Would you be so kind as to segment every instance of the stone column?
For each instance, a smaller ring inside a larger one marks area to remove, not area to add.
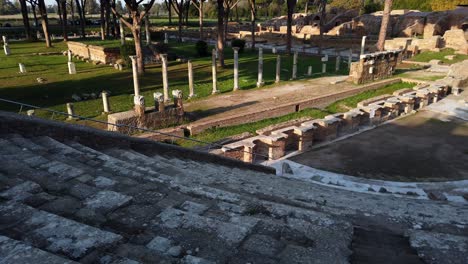
[[[261,47],[259,47],[258,68],[258,74],[257,87],[260,87],[264,85],[263,76],[263,48]]]
[[[103,102],[103,109],[104,111],[102,112],[106,114],[111,112],[109,103],[108,94],[106,91],[103,91],[101,94]]]
[[[4,45],[8,46],[9,45],[8,38],[8,37],[4,35],[3,34],[2,39],[4,43]]]
[[[70,74],[76,74],[76,67],[74,62],[68,62],[69,75]]]
[[[280,82],[281,66],[281,56],[279,55],[277,55],[276,68],[276,74],[275,83],[279,83]]]
[[[163,88],[164,100],[165,102],[170,101],[169,94],[168,74],[167,71],[167,54],[161,54],[162,66],[162,74]]]
[[[363,55],[365,52],[365,48],[366,40],[367,36],[363,36],[362,38],[361,47],[361,51],[360,55]]]
[[[144,115],[145,109],[145,102],[143,96],[140,96],[140,91],[138,75],[137,57],[135,56],[130,56],[130,57],[132,61],[133,79],[134,83],[134,109],[138,116],[140,116]]]
[[[4,52],[6,56],[9,56],[11,53],[11,51],[8,45],[4,45]]]
[[[164,34],[164,43],[167,44],[168,44],[169,40],[168,34],[166,31]]]
[[[165,107],[164,98],[163,94],[159,92],[155,92],[157,93],[153,93],[154,100],[155,104],[155,111],[163,112],[165,111]]]
[[[338,72],[340,68],[341,61],[341,57],[338,55],[336,58],[335,71]]]
[[[191,61],[192,60],[188,60],[187,65],[188,63],[188,72],[189,90],[189,98],[192,98],[196,96],[194,92],[194,88],[193,69],[193,65]]]
[[[219,90],[217,88],[217,74],[216,57],[216,51],[214,48],[212,51],[212,82],[213,80],[212,94],[220,93],[219,92]]]
[[[69,50],[67,51],[68,61],[68,62],[72,62],[72,52],[73,51]]]
[[[326,65],[327,67],[326,63],[328,60],[328,55],[325,55],[325,56],[321,58],[322,64],[322,73],[326,73]]]
[[[34,116],[35,114],[35,110],[33,109],[29,110],[27,110],[26,114],[27,112],[27,116]]]
[[[308,66],[307,76],[308,74],[308,76],[312,76],[312,66]]]
[[[352,60],[352,49],[349,50],[348,61],[348,68],[350,69],[351,68]]]
[[[239,90],[239,84],[238,67],[238,54],[239,48],[237,47],[233,47],[234,55],[234,84],[233,91],[235,91]]]
[[[124,24],[122,23],[121,22],[119,27],[120,31],[120,37],[122,47],[124,44],[125,46],[125,39]]]
[[[293,61],[292,78],[293,80],[297,78],[297,65],[298,53],[296,50],[294,53]]]
[[[133,77],[134,89],[134,95],[135,97],[139,97],[140,96],[139,91],[140,93],[139,81],[138,74],[137,57],[138,56],[130,56],[130,58],[132,62]]]
[[[20,73],[26,73],[27,72],[24,64],[23,63],[19,63],[19,67]]]
[[[68,115],[67,120],[74,120],[77,118],[73,116],[75,115],[73,103],[67,103],[66,106],[67,107],[67,111]]]
[[[145,15],[145,24],[146,40],[146,44],[149,45],[151,44],[151,40],[150,27],[150,22],[148,14],[146,17]]]

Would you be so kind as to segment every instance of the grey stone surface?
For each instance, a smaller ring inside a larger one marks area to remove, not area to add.
[[[184,257],[182,261],[183,264],[213,264],[216,263],[202,258],[201,258],[189,255],[188,255]]]
[[[271,237],[263,235],[252,235],[251,237],[247,239],[245,243],[243,244],[243,248],[249,251],[252,251],[259,254],[269,256],[274,256],[280,251],[282,247],[282,243],[279,241]]]
[[[180,207],[185,211],[196,214],[201,214],[207,210],[209,208],[205,205],[189,201],[185,201]]]
[[[95,179],[94,180],[94,185],[95,183],[96,187],[103,188],[110,187],[116,184],[116,181],[113,180],[105,177],[100,176]]]
[[[117,208],[125,205],[131,201],[132,197],[119,193],[112,191],[101,191],[94,195],[88,198],[84,202],[84,204],[87,208],[101,211],[105,213],[115,210]]]
[[[31,264],[29,263],[46,264],[61,264],[76,263],[78,262],[71,261],[36,248],[16,240],[14,240],[4,236],[0,236],[0,263]]]
[[[0,197],[1,197],[13,200],[23,200],[31,196],[32,194],[40,192],[42,189],[38,184],[30,181],[26,181],[9,189],[5,191],[0,193]]]
[[[417,250],[418,255],[428,263],[443,263],[464,264],[468,263],[468,238],[463,236],[454,235],[439,233],[434,233],[421,230],[413,230],[409,232],[410,242],[411,246]]]
[[[165,253],[171,246],[171,241],[168,239],[167,238],[158,236],[151,240],[146,246],[148,248],[156,251],[161,253]]]

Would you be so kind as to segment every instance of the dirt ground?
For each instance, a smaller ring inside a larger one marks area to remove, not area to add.
[[[290,158],[290,160],[312,167],[360,177],[400,181],[440,181],[468,179],[468,122],[452,117],[428,111],[422,111],[416,114],[403,118],[352,137]]]

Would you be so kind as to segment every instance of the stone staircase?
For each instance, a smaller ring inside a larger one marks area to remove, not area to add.
[[[86,144],[72,136],[60,137],[39,131],[31,132],[26,122],[14,129],[12,123],[5,127],[6,119],[0,117],[0,223],[0,263],[283,263],[345,263],[364,254],[353,250],[352,242],[356,224],[361,226],[371,222],[390,228],[396,233],[411,239],[413,248],[419,253],[419,248],[424,251],[424,259],[443,259],[442,263],[467,263],[466,257],[468,208],[462,205],[379,196],[351,192],[280,177],[270,174],[221,164],[228,162],[219,157],[204,160],[187,158],[175,148],[164,153],[157,150],[146,152],[130,147],[122,147],[116,138],[114,146],[102,147]],[[434,246],[432,234],[443,234],[447,240],[457,241],[457,245],[441,250]],[[100,131],[89,130],[87,136],[97,141],[105,141]],[[66,134],[84,135],[83,131],[68,125]],[[50,121],[46,127],[59,131],[64,128]],[[157,149],[158,143],[143,141],[148,145],[153,144]],[[32,119],[36,127],[42,120]],[[126,138],[135,144],[137,140]]]

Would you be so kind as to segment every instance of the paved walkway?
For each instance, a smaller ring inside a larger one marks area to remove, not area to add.
[[[235,92],[213,96],[205,99],[186,104],[185,107],[186,111],[191,112],[197,116],[197,120],[187,125],[192,134],[197,134],[208,128],[218,126],[227,126],[258,121],[259,120],[283,115],[310,107],[323,107],[335,101],[360,92],[367,89],[371,89],[390,81],[387,80],[363,86],[358,86],[345,82],[339,82],[346,79],[348,76],[334,76],[307,80],[284,84],[269,88]],[[336,85],[330,83],[339,81]]]

